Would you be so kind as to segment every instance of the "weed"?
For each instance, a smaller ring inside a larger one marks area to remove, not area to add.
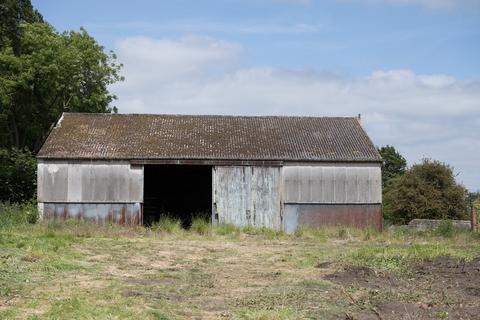
[[[347,239],[349,237],[349,233],[347,229],[343,227],[342,227],[338,229],[338,238],[343,239]]]
[[[151,228],[154,231],[162,232],[170,234],[178,234],[182,233],[183,230],[180,219],[172,218],[168,216],[162,216],[159,220],[159,221],[154,223]]]
[[[449,238],[453,237],[456,233],[456,229],[453,224],[451,220],[442,220],[439,224],[433,231],[434,234],[440,236],[444,237]]]
[[[190,230],[200,235],[207,235],[211,234],[212,229],[210,221],[205,220],[207,219],[201,218],[194,218],[191,225]]]
[[[28,225],[29,224],[34,224],[37,220],[38,213],[36,205],[34,202],[27,202],[20,204],[12,203],[14,204],[7,203],[0,203],[0,228],[8,228]]]
[[[230,235],[238,232],[238,228],[235,225],[231,224],[227,224],[221,223],[223,224],[219,224],[214,227],[214,230],[217,235]]]
[[[407,267],[404,263],[407,257],[407,253],[403,250],[389,250],[388,248],[376,247],[364,247],[350,254],[353,261],[361,265],[380,270],[384,271],[393,272],[405,272]]]
[[[153,310],[152,313],[153,319],[156,320],[167,320],[170,319],[161,312],[157,310]]]
[[[324,290],[329,288],[330,286],[331,288],[331,283],[327,282],[323,280],[307,279],[302,281],[299,284],[300,287],[316,289]]]
[[[294,236],[299,237],[305,237],[308,231],[306,226],[300,226],[295,230],[294,235]]]
[[[438,311],[436,315],[438,318],[442,319],[446,319],[450,316],[449,315],[448,311]]]
[[[285,234],[281,231],[276,231],[270,228],[264,227],[259,227],[247,226],[241,229],[242,232],[249,235],[261,235],[268,239],[275,239],[280,237],[284,235]]]
[[[282,320],[299,319],[298,315],[292,309],[288,308],[280,308],[275,310],[249,310],[244,312],[240,314],[240,319],[251,320]]]
[[[322,240],[326,240],[327,238],[327,234],[325,228],[316,228],[308,226],[301,226],[299,227],[298,227],[294,234],[294,236],[304,238],[310,238]]]

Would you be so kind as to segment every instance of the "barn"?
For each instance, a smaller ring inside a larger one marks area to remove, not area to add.
[[[292,232],[299,226],[307,225],[316,227],[342,225],[347,226],[381,228],[382,221],[381,200],[381,157],[356,117],[322,117],[173,115],[64,113],[50,133],[37,155],[38,165],[38,203],[40,215],[43,219],[90,219],[100,224],[110,222],[131,225],[150,225],[165,215],[179,218],[186,227],[194,216],[207,217],[213,224],[230,223],[240,226],[248,225]]]

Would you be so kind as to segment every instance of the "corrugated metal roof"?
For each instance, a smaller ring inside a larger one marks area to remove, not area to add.
[[[381,161],[378,152],[356,118],[325,117],[237,116],[154,115],[136,114],[101,114],[65,113],[50,134],[36,157],[40,158],[61,159],[207,159],[230,160],[281,160],[304,161]]]

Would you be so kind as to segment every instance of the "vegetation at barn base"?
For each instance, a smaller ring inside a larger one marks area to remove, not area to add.
[[[25,226],[36,223],[38,219],[37,205],[33,202],[25,202],[21,204],[4,202],[5,203],[0,202],[0,228],[15,228],[21,226]]]
[[[410,168],[402,175],[392,179],[389,184],[385,187],[383,201],[384,216],[386,220],[396,224],[405,224],[415,218],[434,219],[468,219],[465,203],[466,191],[464,187],[456,183],[453,173],[453,169],[449,166],[438,161],[425,159],[422,163],[414,165]]]
[[[414,281],[414,288],[408,286],[413,277],[419,277],[414,268],[438,257],[450,257],[449,262],[472,263],[480,254],[480,237],[478,233],[458,230],[445,234],[448,227],[430,232],[416,232],[406,227],[397,227],[381,232],[344,228],[315,229],[306,227],[291,235],[260,228],[240,228],[230,225],[207,226],[209,231],[205,233],[205,221],[194,222],[189,230],[183,230],[173,219],[165,219],[159,228],[127,227],[112,224],[96,225],[90,222],[77,220],[30,223],[28,219],[35,207],[15,205],[0,206],[0,318],[69,319],[91,318],[102,319],[181,319],[204,318],[257,319],[336,319],[365,312],[392,303],[413,303],[432,305],[430,313],[458,310],[460,305],[476,304],[475,300],[445,292],[439,297],[432,288],[436,283]],[[365,288],[338,282],[349,269],[359,275],[358,281],[366,277],[376,286],[385,274],[385,287]]]

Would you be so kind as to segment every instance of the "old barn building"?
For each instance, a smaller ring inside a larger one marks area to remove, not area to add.
[[[65,113],[55,126],[38,154],[38,198],[40,214],[45,218],[89,218],[101,223],[109,221],[125,224],[151,224],[164,214],[179,217],[187,226],[192,216],[199,215],[211,217],[213,223],[228,223],[266,227],[292,232],[300,225],[324,226],[329,225],[345,225],[381,228],[381,159],[376,149],[356,118],[302,117],[189,116],[185,115],[97,114],[81,114]]]

